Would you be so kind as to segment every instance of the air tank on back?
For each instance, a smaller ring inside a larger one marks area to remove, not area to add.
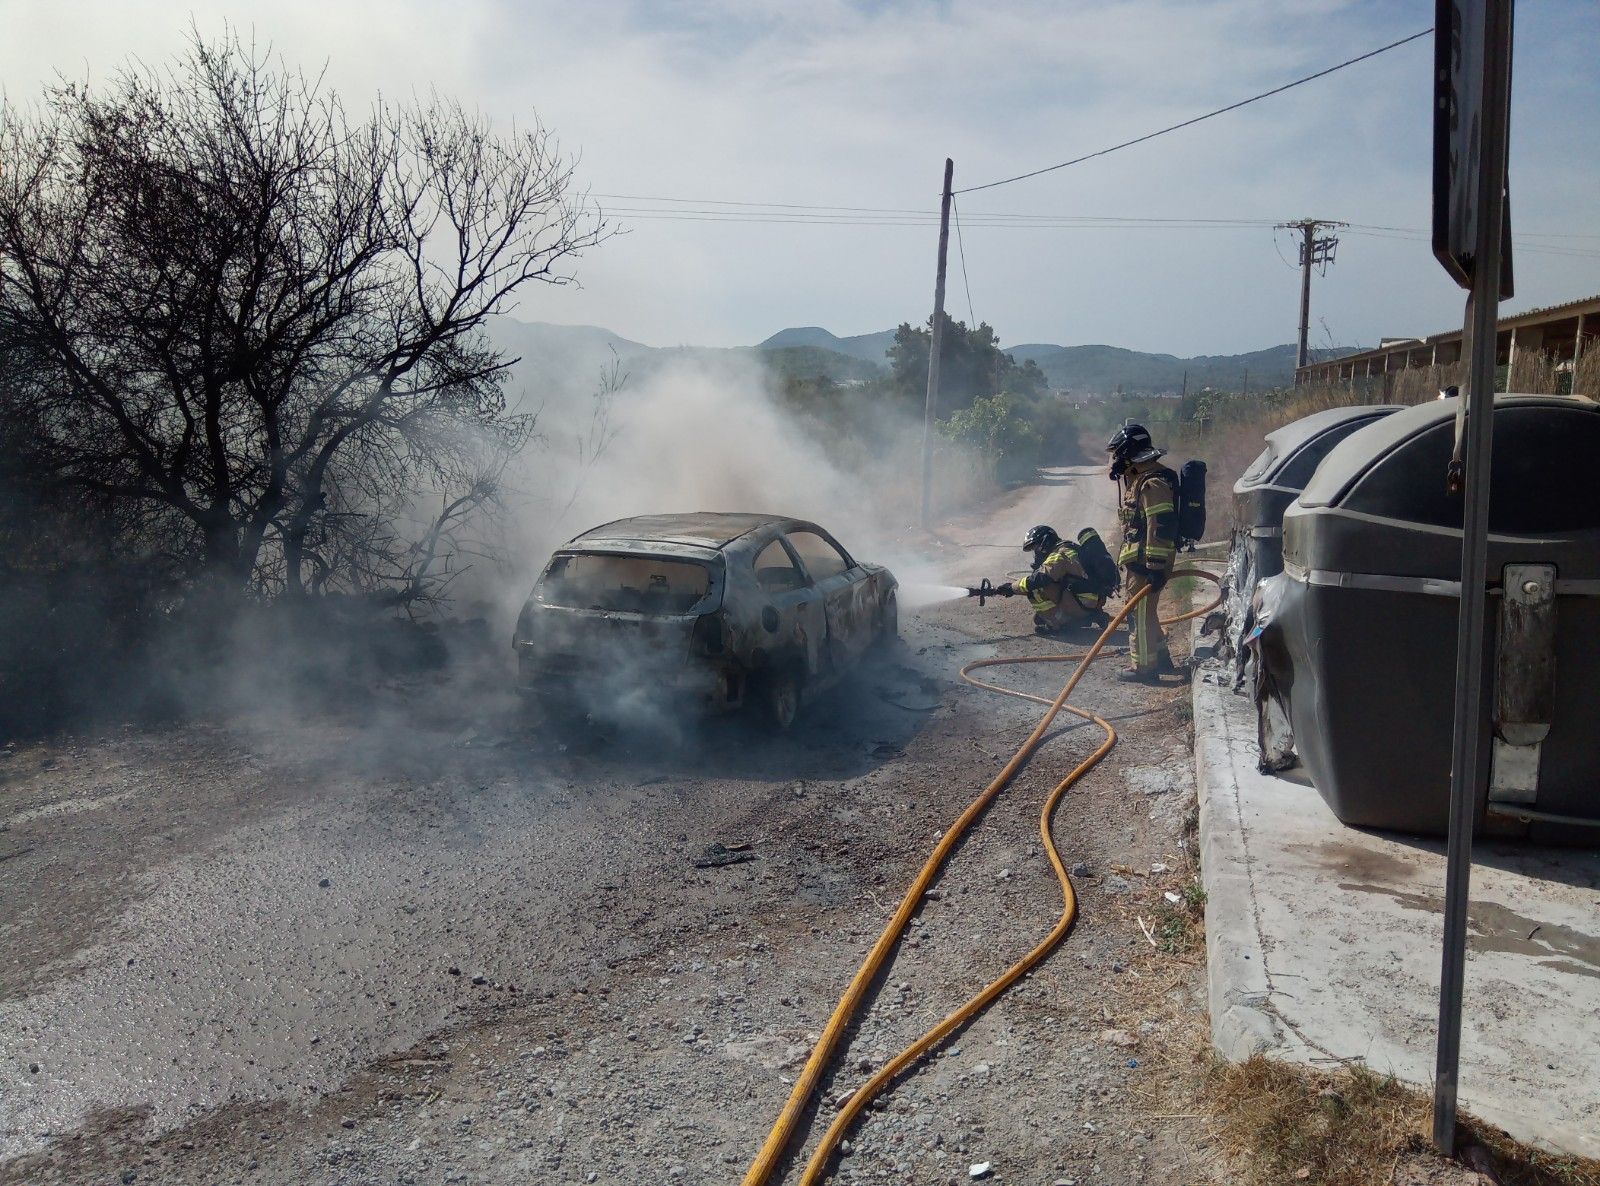
[[[1455,443],[1458,400],[1450,398],[1396,412],[1348,436],[1330,452],[1284,517],[1282,591],[1263,652],[1277,686],[1287,690],[1296,748],[1319,792],[1345,823],[1437,835],[1447,827],[1463,498],[1447,492],[1445,476]],[[1600,406],[1580,398],[1511,395],[1496,397],[1488,554],[1491,592],[1484,650],[1487,694],[1483,727],[1492,780],[1478,815],[1489,831],[1557,842],[1600,843],[1600,747],[1594,743],[1594,706],[1600,699],[1600,505],[1592,473],[1600,450]]]

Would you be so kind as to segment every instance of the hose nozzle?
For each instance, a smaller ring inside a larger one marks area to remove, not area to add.
[[[968,587],[966,596],[978,598],[981,608],[985,603],[987,598],[996,595],[994,586],[989,578],[984,578],[977,587]]]

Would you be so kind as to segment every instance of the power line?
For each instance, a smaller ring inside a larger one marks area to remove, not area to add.
[[[650,206],[617,206],[608,211],[640,218],[704,221],[748,221],[780,225],[785,222],[852,225],[926,225],[937,222],[938,212],[932,209],[760,202],[644,195],[596,194],[590,195],[619,201],[670,204],[666,210]],[[1231,218],[1086,215],[969,211],[965,217],[967,224],[1046,228],[1131,229],[1148,226],[1193,229],[1260,228],[1274,226],[1275,218]],[[1600,234],[1573,232],[1538,232],[1517,230],[1517,240],[1600,240]],[[1392,232],[1403,235],[1427,237],[1432,233],[1426,228],[1350,223],[1351,232]]]
[[[1531,253],[1587,259],[1600,259],[1600,250],[1589,248],[1559,246],[1544,242],[1526,243],[1519,235],[1514,237],[1516,251],[1520,253]],[[1395,228],[1395,233],[1377,230],[1349,229],[1346,233],[1366,238],[1404,242],[1428,242],[1432,238],[1429,232]]]
[[[958,206],[952,196],[952,214],[954,218],[957,234],[959,259],[961,264],[963,283],[969,307],[969,328],[976,329],[977,323],[971,295],[966,262],[964,252],[964,242],[961,231],[961,224]]]
[[[1127,141],[1057,164],[981,185],[954,191],[961,194],[986,190],[1068,167],[1121,150],[1235,110],[1302,85],[1427,36],[1434,30],[1430,27],[1384,46],[1374,49],[1316,73],[1306,76],[1243,100]]]
[[[734,214],[791,211],[831,214],[892,215],[921,217],[937,220],[938,209],[920,208],[781,203],[703,198],[687,198],[671,196],[592,193],[588,196],[622,202],[661,203],[677,206],[724,207],[721,211],[697,211]],[[967,220],[1000,219],[1024,221],[1109,221],[1143,223],[1190,223],[1196,221],[1221,224],[1259,225],[1270,224],[1269,218],[1185,218],[1051,214],[1011,212],[968,212]],[[612,207],[619,212],[635,209],[635,207]]]
[[[617,208],[612,211],[629,219],[783,226],[820,226],[850,228],[919,228],[937,224],[935,216],[882,217],[817,214],[783,214],[759,211]],[[1132,230],[1168,231],[1215,230],[1231,231],[1264,229],[1275,226],[1270,220],[1179,219],[1127,218],[1112,216],[1024,216],[1030,221],[1011,221],[1016,216],[967,214],[964,221],[980,227],[1028,230]],[[1518,251],[1600,259],[1600,251],[1586,245],[1600,236],[1549,232],[1517,232]],[[1382,227],[1371,224],[1353,224],[1348,233],[1368,238],[1426,242],[1431,233],[1423,228]]]

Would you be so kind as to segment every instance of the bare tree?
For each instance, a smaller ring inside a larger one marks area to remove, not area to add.
[[[507,414],[501,387],[509,361],[489,346],[481,328],[525,284],[569,282],[571,262],[610,233],[601,217],[573,187],[573,165],[542,126],[502,133],[442,98],[352,117],[319,80],[292,72],[230,37],[211,44],[194,35],[186,53],[165,73],[131,65],[103,91],[72,83],[52,87],[37,107],[0,109],[0,341],[7,349],[0,414],[28,426],[25,467],[31,481],[110,507],[194,574],[235,590],[272,584],[289,596],[306,592],[309,542],[326,537],[329,513],[373,515],[397,504],[395,484],[425,473],[463,475],[449,444],[459,433],[509,449],[527,438],[528,424]],[[326,585],[335,557],[323,550],[313,584]]]

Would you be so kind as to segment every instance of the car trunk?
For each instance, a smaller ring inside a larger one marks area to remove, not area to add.
[[[538,651],[540,671],[550,676],[596,671],[618,671],[648,665],[680,666],[690,658],[700,618],[718,609],[723,591],[719,558],[615,552],[558,552],[537,585],[518,631],[519,642],[529,643]]]

